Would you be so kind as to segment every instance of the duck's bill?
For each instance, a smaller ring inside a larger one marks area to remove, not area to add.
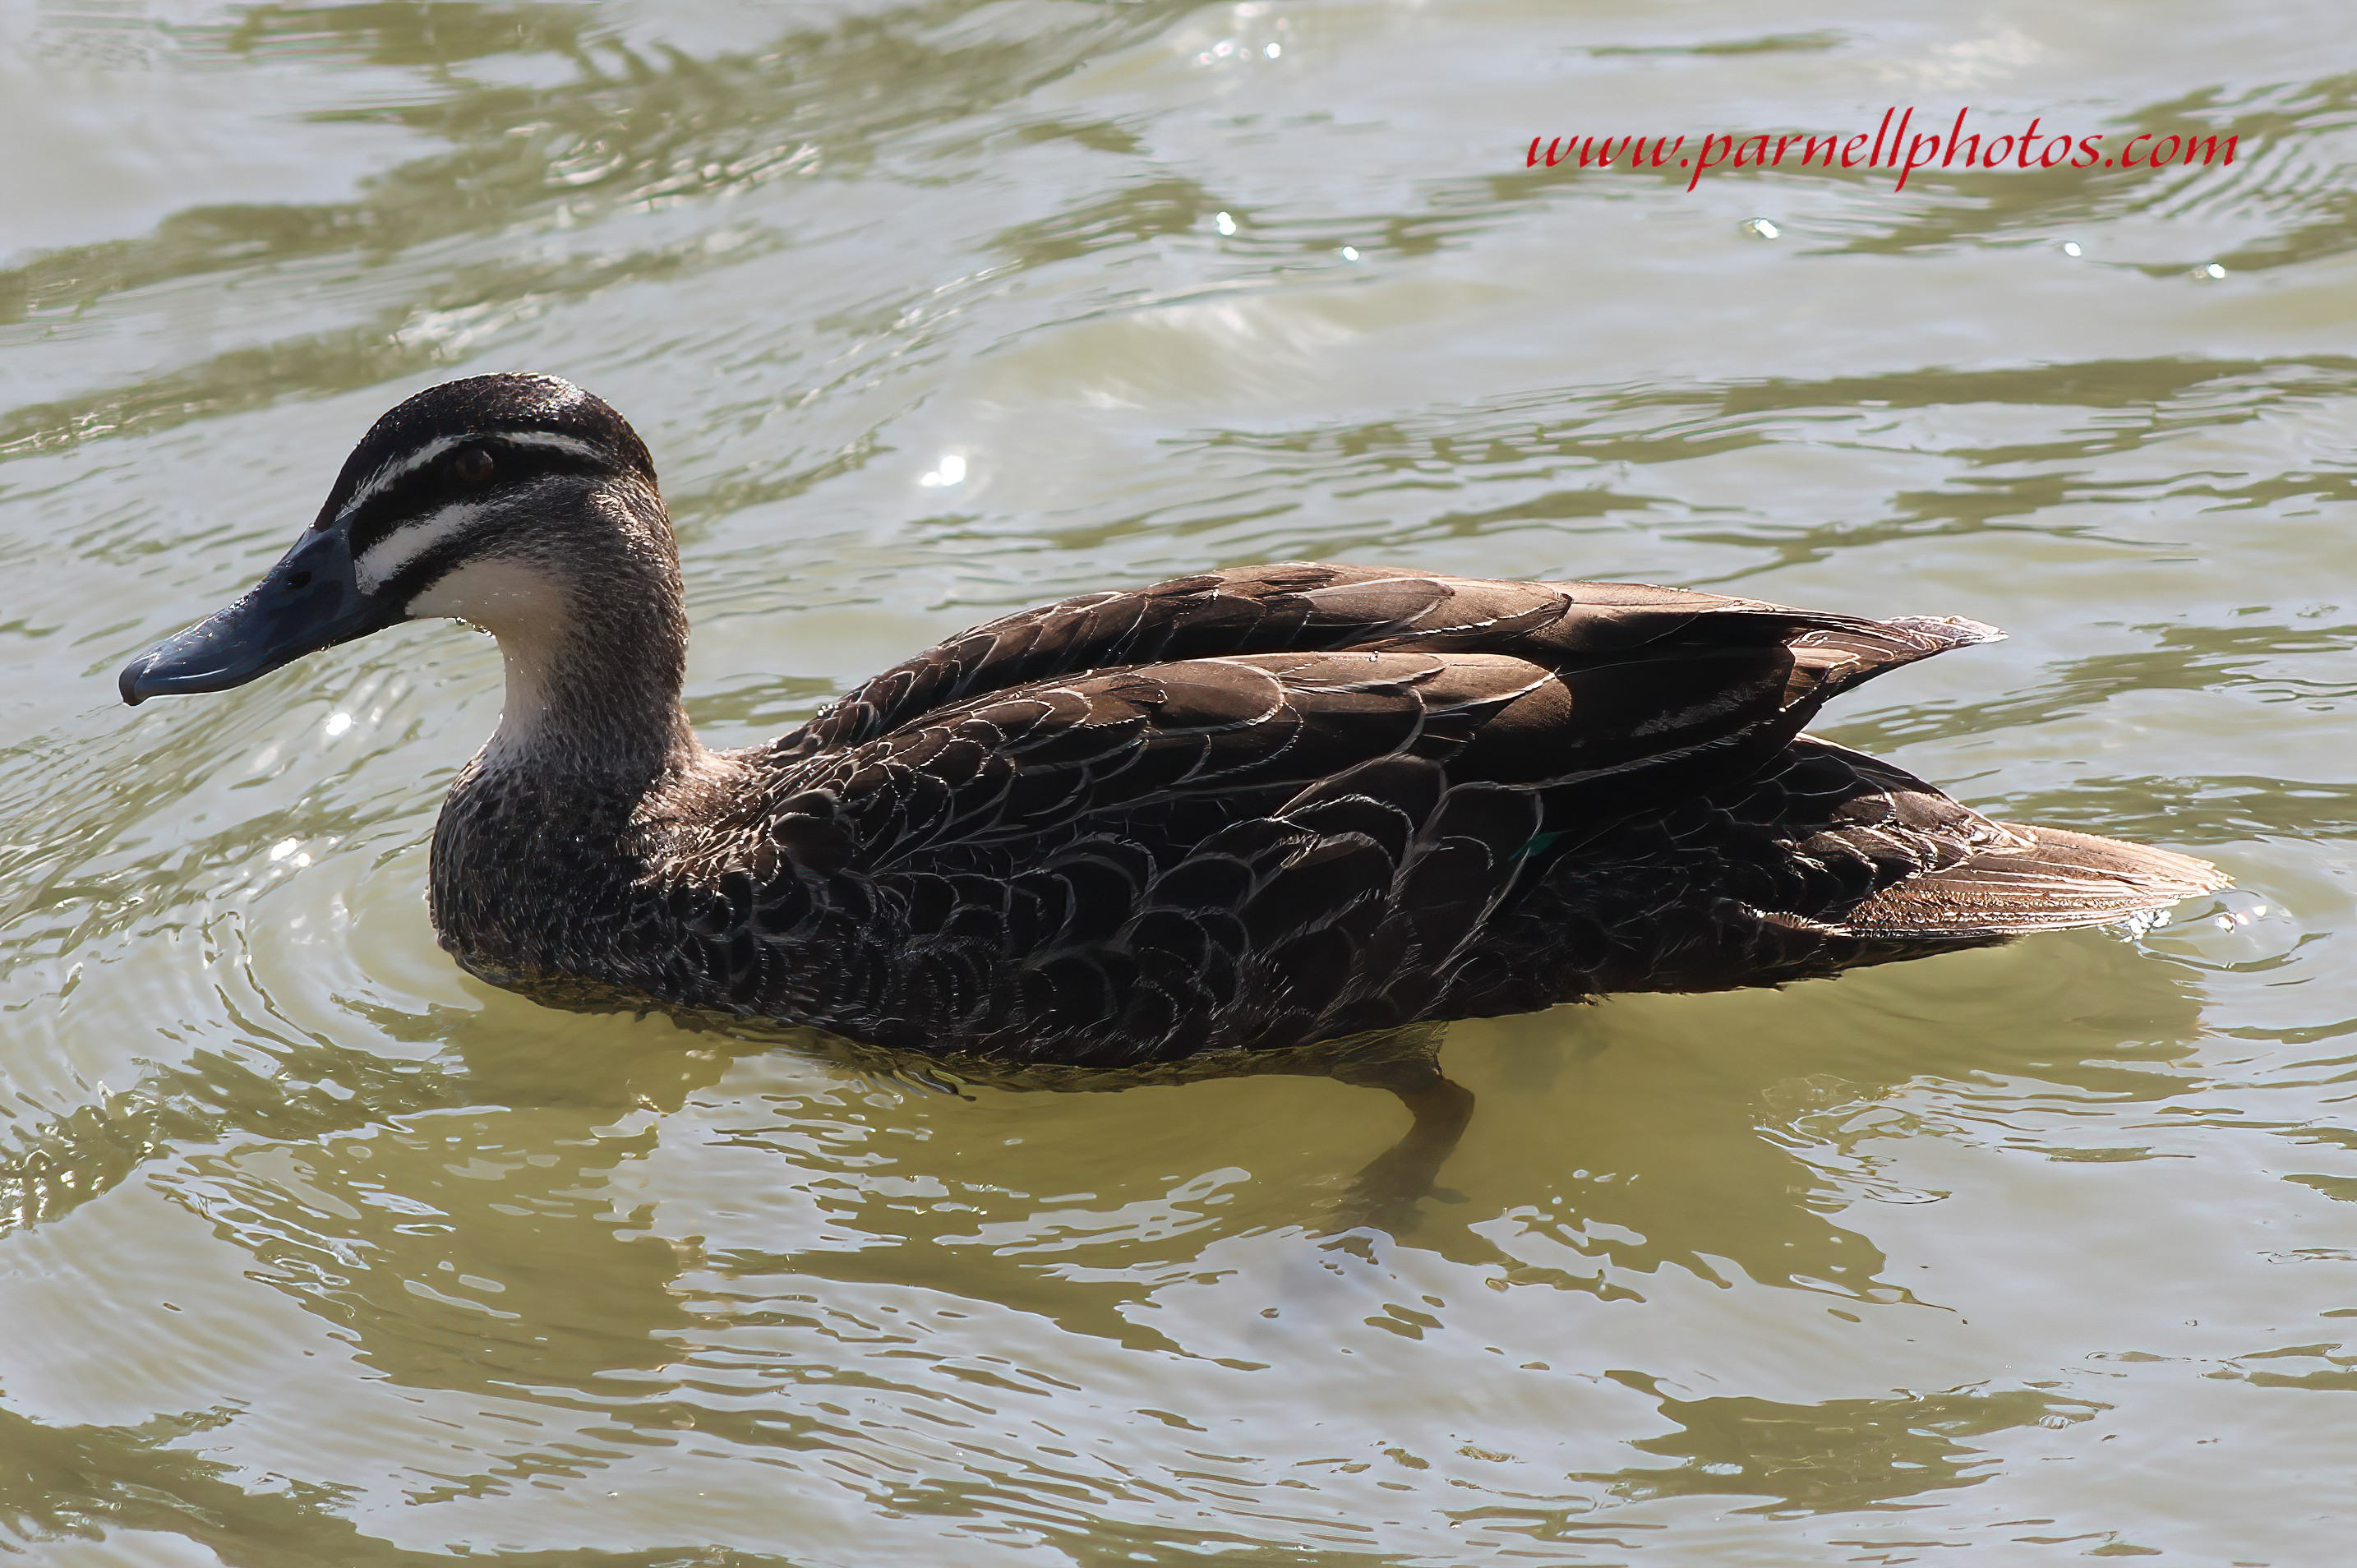
[[[124,702],[135,705],[154,695],[220,692],[245,684],[305,655],[373,632],[404,618],[399,609],[363,594],[356,582],[349,548],[337,534],[307,536],[250,592],[199,624],[148,649],[123,669],[119,683]]]

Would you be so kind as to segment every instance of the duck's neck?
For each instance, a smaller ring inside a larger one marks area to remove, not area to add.
[[[505,703],[498,731],[456,781],[435,829],[431,908],[444,943],[464,964],[491,978],[568,973],[645,986],[624,953],[631,910],[655,868],[675,859],[705,797],[724,784],[727,765],[699,745],[681,706],[687,629],[678,567],[659,503],[649,492],[608,530],[573,530],[559,549],[492,557],[457,567],[412,605],[412,613],[458,615],[498,636],[506,669]]]
[[[505,694],[500,725],[481,756],[482,768],[642,787],[703,755],[681,703],[685,651],[684,616],[673,595],[641,603],[573,596],[575,603],[523,629],[498,632],[505,670]]]
[[[508,773],[625,792],[642,790],[705,757],[680,703],[685,666],[687,626],[679,570],[658,499],[600,495],[598,502],[631,514],[624,527],[582,532],[560,556],[495,558],[462,566],[432,590],[437,608],[472,621],[498,638],[505,667],[505,699],[499,728],[479,758],[476,771]]]

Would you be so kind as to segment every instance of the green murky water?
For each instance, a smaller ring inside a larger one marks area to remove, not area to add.
[[[2357,1499],[2357,91],[2336,5],[1738,4],[716,4],[701,0],[282,6],[177,0],[9,0],[0,7],[0,1547],[47,1565],[1345,1563],[2341,1563]],[[1453,1029],[1445,1059],[1480,1109],[1413,1230],[1320,1236],[1323,1205],[1405,1122],[1388,1096],[1311,1079],[1224,1079],[1102,1093],[941,1092],[802,1051],[643,1021],[555,1015],[466,981],[436,950],[422,908],[425,841],[443,785],[495,722],[496,651],[441,623],[406,628],[217,699],[115,706],[123,658],[238,591],[311,514],[350,441],[384,405],[437,378],[517,367],[569,374],[636,419],[667,476],[697,617],[692,708],[716,743],[767,736],[918,644],[1023,603],[1226,563],[1319,555],[1506,575],[1636,576],[1867,612],[1968,613],[2015,636],[1875,685],[1830,728],[2008,814],[2190,848],[2242,883],[2137,940],[2085,932],[1760,994],[1636,999]],[[1901,104],[2076,134],[2237,134],[2232,169],[1874,173],[1525,170],[1532,134],[1863,129]]]

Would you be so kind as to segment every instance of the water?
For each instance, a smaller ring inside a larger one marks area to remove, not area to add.
[[[2341,1561],[2357,1495],[2357,673],[2353,106],[2331,5],[1793,5],[1318,4],[466,4],[225,7],[210,0],[8,0],[0,15],[0,520],[8,764],[0,772],[0,1545],[44,1564],[1603,1564]],[[1970,614],[2014,635],[1874,685],[1828,726],[2006,814],[2189,848],[2239,879],[2138,938],[2081,932],[1758,994],[1637,998],[1451,1029],[1444,1059],[1480,1110],[1412,1230],[1326,1234],[1340,1185],[1405,1125],[1389,1096],[1318,1079],[1253,1077],[1069,1094],[881,1076],[822,1047],[545,1011],[460,977],[425,922],[425,844],[443,786],[496,720],[496,651],[443,623],[404,628],[222,697],[117,706],[112,674],[129,653],[241,590],[312,514],[351,440],[400,395],[452,374],[524,367],[573,376],[629,413],[653,446],[679,521],[695,619],[692,710],[716,744],[770,736],[913,647],[1018,605],[1226,563],[1317,555],[1506,575],[1636,576],[1861,612]],[[1532,134],[1865,130],[1902,104],[2009,131],[2236,133],[2231,169],[1998,172],[1661,174],[1522,166]]]

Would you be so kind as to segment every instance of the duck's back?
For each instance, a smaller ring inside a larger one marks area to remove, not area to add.
[[[800,732],[727,760],[727,778],[653,832],[632,907],[555,967],[679,1002],[808,1022],[894,1046],[1105,1064],[1283,1046],[1420,1020],[1521,1010],[1606,990],[1706,988],[1779,980],[2168,904],[2216,880],[2185,857],[1993,823],[1900,770],[1800,734],[1825,698],[1886,669],[1995,635],[1970,621],[1867,620],[1643,585],[1486,582],[1362,567],[1286,564],[1068,601],[980,627],[876,678]]]

